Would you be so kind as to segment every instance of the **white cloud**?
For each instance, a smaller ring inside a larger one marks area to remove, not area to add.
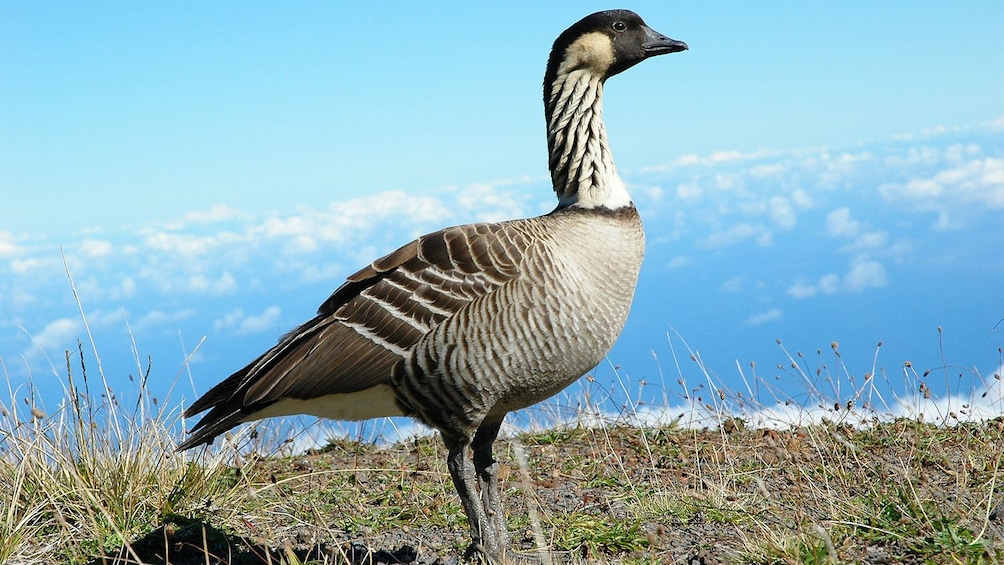
[[[169,231],[150,231],[145,235],[144,242],[146,246],[154,250],[168,252],[190,257],[203,255],[229,244],[239,243],[243,240],[242,236],[229,232],[223,232],[210,236],[202,236],[184,233],[173,233]]]
[[[763,226],[743,222],[735,225],[725,230],[713,232],[701,240],[701,246],[711,249],[721,248],[733,245],[749,239],[754,239],[757,244],[761,246],[767,246],[771,244],[773,240],[773,235],[771,231]]]
[[[682,200],[696,200],[700,198],[704,190],[696,183],[682,183],[677,185],[676,192],[678,198]]]
[[[493,186],[485,184],[481,184],[461,189],[452,189],[449,205],[436,196],[414,196],[401,191],[390,191],[367,197],[332,203],[329,208],[330,215],[347,227],[372,226],[377,219],[393,219],[398,222],[403,218],[410,222],[440,221],[452,215],[451,208],[459,202],[460,206],[468,210],[477,209],[482,202],[488,202],[486,209],[491,209],[498,199]]]
[[[766,149],[762,149],[752,152],[743,152],[734,150],[713,152],[709,157],[703,161],[714,164],[757,159],[777,154],[777,152]]]
[[[814,284],[808,283],[803,280],[799,280],[787,289],[787,294],[797,299],[809,298],[818,294],[819,290]]]
[[[868,231],[857,236],[854,241],[839,250],[843,252],[863,252],[885,248],[889,239],[888,233],[884,231]]]
[[[233,294],[239,287],[236,277],[227,270],[219,271],[227,266],[229,257],[226,253],[219,256],[219,264],[204,264],[195,262],[181,266],[189,272],[174,273],[174,265],[167,267],[153,261],[138,272],[138,278],[143,281],[147,287],[151,287],[163,294],[174,294],[178,293],[193,294],[204,294],[214,296]]]
[[[790,196],[792,201],[796,207],[804,209],[814,207],[814,201],[804,189],[795,189]]]
[[[678,426],[684,429],[716,428],[729,417],[741,418],[750,427],[770,429],[790,429],[819,423],[836,421],[863,429],[873,426],[878,422],[888,422],[903,419],[926,422],[938,426],[952,426],[962,422],[988,421],[998,417],[1004,407],[1004,389],[997,380],[973,386],[970,390],[944,396],[927,398],[919,392],[908,392],[902,395],[892,394],[888,403],[878,394],[879,401],[865,408],[853,407],[847,410],[832,410],[835,399],[823,394],[810,393],[812,401],[789,402],[781,400],[775,395],[773,401],[761,402],[744,399],[740,402],[706,403],[696,398],[673,405],[642,405],[626,416],[623,412],[600,407],[577,412],[571,419],[546,422],[547,427],[604,428],[615,422],[621,425],[652,426]],[[734,399],[733,393],[712,382],[711,393],[721,393],[727,399]],[[875,383],[862,388],[864,398],[873,398],[872,392],[876,392]],[[586,401],[573,399],[568,404],[591,405]],[[716,399],[719,394],[707,394]]]
[[[742,276],[738,276],[730,279],[721,284],[719,287],[720,292],[731,293],[739,292],[743,289],[745,278]]]
[[[244,313],[241,308],[237,308],[227,313],[221,318],[218,318],[213,322],[214,330],[219,331],[225,329],[230,329],[236,327],[244,317]]]
[[[650,186],[639,191],[643,195],[650,201],[655,202],[661,201],[665,193],[664,189],[660,186]]]
[[[221,222],[233,219],[242,219],[249,218],[250,216],[225,204],[218,204],[207,210],[198,210],[187,212],[183,217],[185,222],[204,224],[208,224]]]
[[[774,163],[768,164],[755,165],[749,169],[749,174],[756,178],[780,177],[787,171],[787,167],[781,163]]]
[[[851,265],[848,272],[842,276],[832,274],[823,276],[815,285],[818,291],[824,294],[830,294],[843,291],[857,291],[868,288],[886,285],[887,279],[883,265],[874,260],[873,256],[890,257],[899,259],[906,255],[910,247],[904,240],[898,240],[890,245],[890,234],[884,230],[869,230],[864,222],[854,219],[848,207],[842,207],[827,214],[825,225],[826,234],[830,237],[853,240],[837,250],[841,253],[852,254]],[[803,293],[804,289],[796,287],[792,295]]]
[[[941,196],[943,189],[939,183],[932,179],[911,179],[906,184],[900,185],[885,185],[880,188],[880,193],[890,199],[898,199],[902,198],[921,201],[935,199]]]
[[[768,204],[769,216],[774,223],[783,229],[789,230],[795,227],[797,220],[794,208],[789,200],[782,196],[774,196],[769,199]]]
[[[713,176],[712,188],[718,192],[733,193],[738,191],[745,186],[744,177],[738,173],[718,171]]]
[[[713,167],[717,165],[747,161],[782,155],[783,153],[775,150],[761,149],[756,151],[746,152],[734,150],[717,151],[705,156],[694,154],[681,155],[667,164],[642,168],[642,172],[661,172],[681,168],[698,166]]]
[[[77,318],[59,318],[48,323],[40,332],[32,334],[29,332],[34,347],[24,352],[25,357],[32,357],[37,348],[51,356],[60,351],[72,348],[83,329],[82,324]]]
[[[134,296],[136,291],[136,285],[135,281],[133,277],[126,275],[120,282],[119,287],[123,298],[130,298]]]
[[[839,297],[905,281],[916,263],[897,264],[895,250],[907,236],[916,248],[941,254],[946,247],[932,247],[916,227],[937,217],[941,227],[966,228],[983,224],[1003,181],[1002,154],[984,154],[975,143],[908,153],[903,144],[881,148],[874,154],[899,156],[882,162],[863,153],[828,155],[821,151],[788,152],[758,161],[759,156],[731,152],[679,158],[676,165],[691,167],[671,175],[631,178],[653,203],[651,209],[639,203],[652,243],[665,247],[648,255],[655,268],[647,277],[693,272],[712,284],[704,290],[727,292],[771,298],[756,289],[760,280],[788,282],[787,295],[796,299],[827,296]],[[121,304],[97,304],[101,300],[136,299],[127,306],[144,313],[133,327],[169,333],[188,317],[188,327],[215,328],[227,336],[278,334],[283,310],[270,304],[239,301],[246,308],[225,313],[203,306],[214,295],[266,286],[294,293],[308,283],[331,280],[330,290],[365,262],[407,241],[413,235],[451,223],[525,215],[541,202],[551,205],[549,189],[543,183],[526,196],[489,183],[467,187],[444,187],[419,198],[403,192],[389,192],[313,210],[252,216],[221,205],[183,215],[176,224],[151,225],[145,232],[108,235],[104,230],[90,233],[82,243],[66,242],[80,261],[97,256],[76,281],[86,305],[111,309]],[[0,311],[6,305],[36,328],[67,312],[69,293],[63,271],[56,246],[33,234],[21,239],[0,231]],[[790,324],[791,309],[774,308],[778,301],[753,304],[738,321],[749,326]],[[71,319],[40,331],[45,347],[74,347],[80,328]],[[751,244],[770,245],[776,232],[778,243],[795,244],[765,258]],[[727,274],[716,279],[715,269],[745,253]],[[731,246],[731,253],[707,253],[702,248]],[[886,186],[887,200],[873,198],[879,186]],[[85,286],[89,280],[105,294],[92,294]],[[923,205],[936,214],[910,215]],[[984,202],[984,206],[963,207],[966,202]],[[916,189],[920,196],[913,200],[908,189]],[[174,310],[190,304],[199,309]],[[828,186],[817,182],[824,173]],[[935,243],[960,241],[951,237]]]
[[[835,237],[843,237],[847,238],[857,236],[861,226],[859,221],[852,219],[850,211],[848,207],[842,207],[827,214],[826,221],[826,234]]]
[[[123,309],[113,309],[111,310],[94,310],[86,312],[86,322],[88,327],[93,330],[111,327],[117,324],[123,323],[125,316]]]
[[[296,270],[301,281],[310,284],[319,282],[332,281],[339,284],[350,274],[356,270],[361,264],[351,268],[339,263],[330,263],[320,264],[310,263]]]
[[[834,294],[840,290],[840,276],[830,273],[832,274],[827,274],[820,277],[816,287],[824,294]]]
[[[429,196],[416,197],[400,191],[391,191],[372,196],[331,203],[326,210],[301,210],[295,215],[270,217],[247,227],[247,240],[261,244],[279,244],[287,255],[301,255],[356,241],[365,241],[380,226],[392,223],[396,234],[406,233],[406,237],[419,234],[407,228],[429,229],[429,223],[441,228],[458,208],[464,211],[465,220],[488,220],[523,212],[512,197],[504,197],[492,185],[476,185],[463,190],[455,189],[458,194],[451,194],[452,208],[445,204],[441,198]]]
[[[934,172],[923,176],[915,176],[903,182],[892,182],[881,185],[878,192],[889,201],[904,201],[919,210],[956,210],[964,205],[994,209],[1004,209],[1004,157],[981,157],[979,147],[974,144],[952,146],[942,150],[927,148],[912,154],[910,158],[927,165],[939,167]]]
[[[202,274],[197,274],[193,275],[188,279],[186,291],[198,293],[209,293],[215,295],[220,295],[229,294],[235,291],[238,286],[236,280],[230,272],[223,272],[217,279],[213,280]]]
[[[86,239],[81,242],[79,248],[80,252],[86,256],[93,258],[105,257],[111,254],[113,249],[111,242],[103,240]]]
[[[303,215],[287,217],[282,218],[276,217],[267,218],[259,227],[255,228],[256,233],[260,233],[267,237],[279,237],[300,236],[307,232],[313,231],[315,227],[315,222],[311,221],[311,212],[307,212]]]
[[[881,287],[887,285],[887,277],[885,269],[882,264],[873,260],[854,263],[849,272],[844,275],[843,280],[843,288],[852,292],[857,292],[867,288]]]
[[[19,310],[37,304],[40,299],[26,288],[15,287],[9,291],[8,300],[15,310]]]
[[[13,259],[9,264],[12,272],[21,275],[27,274],[28,272],[36,269],[44,264],[43,260],[36,258],[27,258],[25,259]]]
[[[20,254],[22,250],[15,240],[13,234],[8,231],[0,231],[0,259],[12,257]]]
[[[874,156],[867,152],[855,154],[849,153],[842,153],[834,158],[826,151],[820,151],[818,155],[819,161],[813,164],[818,170],[816,180],[817,186],[833,189],[841,187],[843,182],[859,174],[860,170],[870,162],[874,160]]]
[[[401,191],[389,191],[368,197],[334,202],[321,210],[299,209],[291,214],[254,217],[226,206],[215,206],[207,211],[195,211],[185,214],[182,220],[172,224],[154,225],[142,230],[140,245],[119,244],[110,247],[93,240],[84,247],[95,255],[110,254],[130,263],[131,278],[117,294],[104,287],[98,289],[104,299],[133,296],[139,281],[163,294],[186,293],[221,295],[235,292],[245,284],[255,284],[244,274],[250,262],[270,257],[270,265],[260,273],[266,278],[276,272],[295,271],[297,283],[339,279],[374,257],[389,251],[413,237],[449,224],[454,217],[467,221],[498,219],[526,215],[523,204],[527,200],[518,191],[498,188],[509,180],[461,187],[443,187],[431,195],[413,196]],[[38,267],[36,261],[23,259],[11,268],[23,273]]]
[[[227,313],[221,318],[214,321],[213,326],[216,331],[228,330],[237,335],[247,335],[277,328],[282,309],[276,306],[270,306],[259,315],[246,315],[241,308],[237,308]]]
[[[114,302],[126,300],[135,296],[137,289],[135,279],[130,275],[112,272],[103,271],[97,276],[92,275],[75,279],[75,285],[80,295],[90,304],[97,302]],[[115,277],[121,277],[117,281]]]
[[[170,312],[157,309],[152,310],[144,314],[137,320],[130,325],[137,332],[146,330],[168,324],[173,324],[190,318],[198,314],[195,309],[188,308]]]
[[[677,269],[685,267],[690,265],[694,262],[692,259],[684,255],[677,255],[670,259],[667,265],[668,269]]]
[[[700,156],[693,154],[686,154],[679,157],[675,160],[673,164],[677,166],[687,166],[699,164],[701,160]]]
[[[774,308],[764,312],[750,316],[744,322],[745,325],[750,326],[755,326],[781,319],[783,317],[783,313],[781,309]]]
[[[729,150],[727,151],[719,151],[712,153],[708,159],[709,160],[714,163],[720,163],[741,160],[748,158],[742,152],[734,150]]]
[[[281,309],[276,306],[271,306],[257,316],[247,316],[241,323],[235,332],[240,335],[244,335],[256,333],[266,330],[275,329],[281,314]]]
[[[866,289],[887,286],[888,278],[884,267],[879,261],[856,258],[849,267],[848,271],[842,275],[831,273],[820,276],[815,283],[808,282],[803,278],[798,280],[787,289],[786,293],[793,298],[802,299],[820,295],[830,295],[842,292],[860,292]]]
[[[956,231],[964,229],[968,226],[966,215],[954,210],[951,211],[944,209],[938,211],[938,215],[936,221],[931,225],[932,229],[939,232],[952,231]]]
[[[521,202],[514,198],[511,191],[500,191],[495,185],[482,183],[469,186],[459,191],[456,197],[456,202],[463,211],[474,213],[474,221],[498,221],[527,216]],[[411,210],[410,214],[417,213],[418,217],[426,220],[433,221],[449,216],[447,210],[441,202],[421,198],[418,210]]]
[[[967,144],[955,144],[950,146],[945,149],[945,159],[950,161],[961,162],[966,159],[979,156],[982,152],[980,146],[974,143]]]

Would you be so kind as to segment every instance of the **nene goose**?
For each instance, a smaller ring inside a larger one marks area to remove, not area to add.
[[[506,414],[551,397],[597,365],[609,351],[625,324],[643,256],[644,234],[639,215],[615,169],[601,116],[601,97],[604,81],[649,57],[686,50],[688,45],[655,32],[631,11],[617,10],[591,14],[562,33],[553,44],[543,84],[551,178],[559,203],[548,215],[504,222],[463,225],[428,234],[375,261],[349,277],[319,308],[317,316],[284,336],[278,344],[207,392],[185,411],[186,418],[207,410],[179,451],[203,444],[240,423],[280,415],[307,414],[342,421],[401,415],[410,416],[440,431],[448,452],[447,465],[468,519],[473,542],[467,556],[479,552],[490,561],[498,561],[509,546],[492,447]]]

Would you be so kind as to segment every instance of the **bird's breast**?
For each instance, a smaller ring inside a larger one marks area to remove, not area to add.
[[[501,408],[509,410],[525,407],[555,394],[596,366],[607,355],[623,329],[630,309],[644,252],[644,235],[639,218],[633,208],[622,213],[587,211],[564,219],[560,230],[555,230],[551,253],[541,256],[538,272],[545,271],[551,284],[533,284],[532,299],[524,303],[525,315],[530,322],[522,344],[514,344],[512,356],[515,385],[506,390],[499,403]]]
[[[550,397],[597,365],[606,355],[623,329],[631,304],[644,251],[644,235],[638,215],[632,208],[620,212],[580,211],[558,213],[530,220],[524,228],[537,243],[524,255],[519,277],[496,291],[477,300],[425,336],[413,350],[400,382],[403,404],[417,406],[450,405],[451,412],[483,415],[520,409]],[[463,411],[452,408],[458,404],[465,404]]]

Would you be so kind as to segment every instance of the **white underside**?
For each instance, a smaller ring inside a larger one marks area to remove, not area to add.
[[[578,191],[566,197],[559,198],[559,203],[561,207],[572,205],[590,209],[598,207],[605,207],[612,210],[630,206],[634,203],[611,162],[606,171],[602,181],[598,183],[580,187]]]
[[[405,415],[395,403],[393,389],[388,385],[380,385],[360,391],[346,394],[331,394],[308,400],[292,399],[283,399],[251,415],[243,421],[251,421],[271,417],[305,414],[335,420],[359,421],[374,418]]]

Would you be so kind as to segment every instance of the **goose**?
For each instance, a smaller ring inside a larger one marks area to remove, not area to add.
[[[614,165],[602,117],[602,93],[605,80],[650,57],[687,50],[687,44],[656,32],[632,11],[614,10],[590,14],[562,32],[553,44],[543,83],[549,167],[558,207],[546,215],[500,222],[460,225],[427,234],[376,260],[349,277],[320,307],[315,317],[285,335],[279,343],[206,392],[183,412],[187,419],[207,410],[178,451],[204,444],[241,423],[297,413],[341,421],[407,415],[439,431],[447,450],[447,466],[469,523],[471,542],[466,558],[480,554],[489,562],[500,562],[509,545],[498,482],[499,467],[492,448],[507,413],[533,405],[558,393],[597,365],[605,357],[624,328],[644,254],[644,233],[640,217]]]

